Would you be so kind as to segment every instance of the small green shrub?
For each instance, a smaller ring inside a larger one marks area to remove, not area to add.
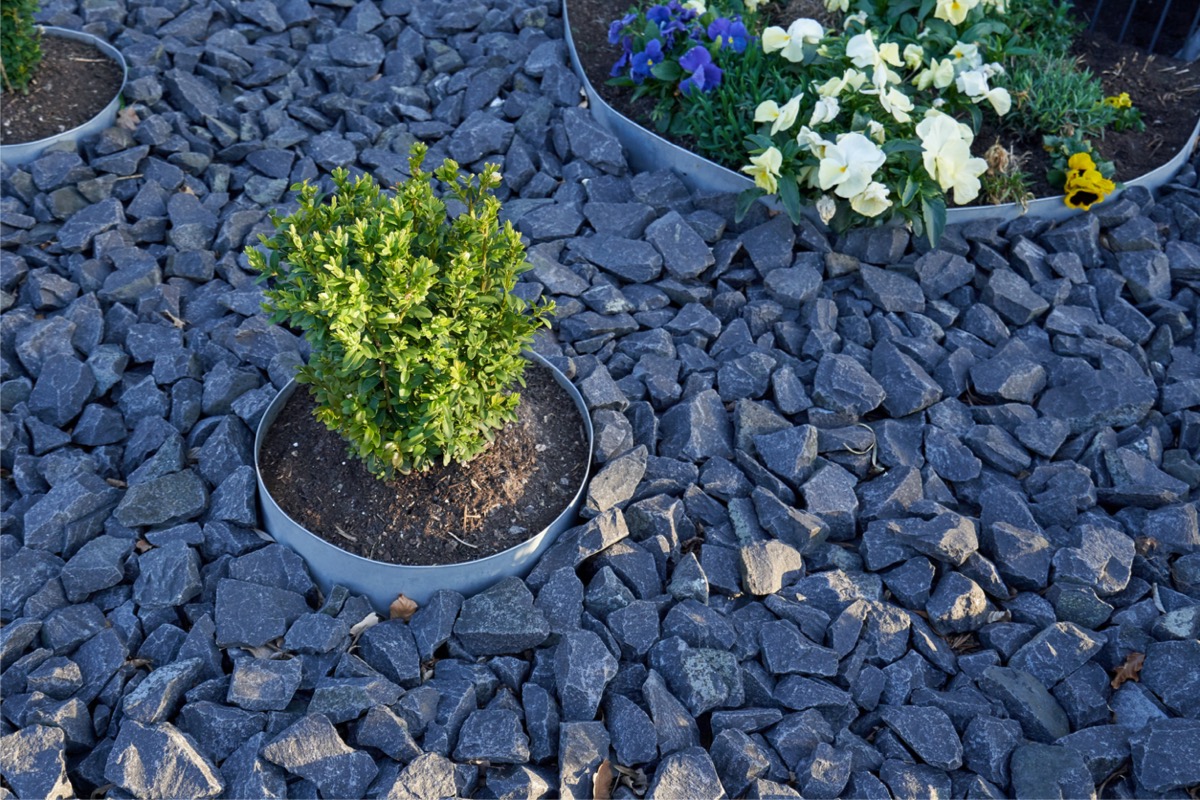
[[[1004,123],[1018,131],[1037,131],[1047,135],[1068,135],[1077,130],[1086,136],[1097,137],[1116,120],[1117,112],[1113,107],[1104,103],[1105,95],[1100,79],[1070,56],[1049,56],[1039,55],[1018,62],[1011,72],[1009,88],[1016,100],[1012,112]]]
[[[40,34],[35,25],[34,18],[39,6],[38,0],[5,0],[0,7],[0,73],[5,91],[27,92],[29,83],[34,75],[42,57],[40,42]]]
[[[273,283],[266,292],[273,320],[301,329],[312,347],[309,363],[298,370],[297,381],[308,384],[318,406],[315,416],[346,439],[352,452],[376,475],[427,469],[436,462],[466,462],[484,450],[498,428],[514,418],[525,364],[521,351],[554,309],[551,303],[530,307],[512,292],[518,275],[528,268],[523,244],[510,223],[498,224],[499,201],[489,191],[500,182],[499,169],[489,164],[480,175],[460,177],[457,164],[448,159],[433,174],[465,208],[449,221],[446,206],[434,193],[430,174],[420,169],[428,148],[417,142],[410,153],[411,179],[399,186],[395,196],[385,195],[369,175],[351,182],[345,169],[333,172],[336,191],[328,204],[309,183],[298,185],[300,209],[286,218],[271,215],[277,230],[272,238],[260,237],[268,255],[251,248],[249,262]]]

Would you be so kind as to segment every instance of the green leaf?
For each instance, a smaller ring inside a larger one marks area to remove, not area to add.
[[[735,222],[739,222],[744,218],[755,201],[764,196],[764,192],[760,189],[756,187],[742,191],[738,196],[735,208]]]
[[[659,63],[653,66],[650,71],[652,75],[660,80],[668,82],[674,82],[680,79],[683,74],[683,70],[678,63],[667,60]]]
[[[793,224],[800,224],[802,220],[800,208],[800,198],[798,185],[795,180],[783,175],[783,179],[779,181],[779,196],[785,211],[788,215]]]
[[[931,246],[936,247],[944,231],[946,223],[946,207],[944,199],[940,198],[931,199],[922,196],[922,216],[924,223],[924,228],[927,233]]]

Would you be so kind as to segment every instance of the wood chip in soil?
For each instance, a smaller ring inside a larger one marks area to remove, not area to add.
[[[491,448],[467,465],[454,464],[380,481],[370,474],[362,463],[349,455],[345,442],[313,417],[314,402],[304,385],[297,388],[266,436],[259,459],[263,479],[272,497],[289,516],[326,541],[352,553],[379,561],[412,565],[449,564],[482,558],[518,545],[548,526],[572,500],[588,467],[586,433],[574,402],[545,367],[532,362],[525,371],[526,389],[522,389],[517,421],[498,431]]]

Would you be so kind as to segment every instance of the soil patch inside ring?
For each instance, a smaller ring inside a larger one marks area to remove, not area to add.
[[[45,33],[41,37],[43,57],[26,94],[6,91],[0,94],[0,144],[10,145],[38,141],[73,129],[88,122],[103,110],[121,90],[123,75],[120,65],[90,44]]]
[[[467,465],[452,464],[385,480],[376,479],[361,461],[349,455],[345,441],[312,416],[316,404],[304,386],[297,387],[264,438],[259,458],[262,478],[275,502],[294,520],[329,543],[354,554],[384,562],[411,565],[435,565],[477,560],[520,544],[547,527],[567,507],[580,486],[588,465],[587,433],[572,397],[556,382],[550,370],[532,361],[527,367],[516,421],[497,431],[491,447]]]

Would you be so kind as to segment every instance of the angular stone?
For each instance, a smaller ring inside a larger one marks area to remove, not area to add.
[[[872,352],[871,375],[882,388],[885,394],[883,405],[892,417],[901,417],[921,411],[942,399],[944,390],[917,362],[901,351],[890,341],[878,343]]]
[[[822,357],[816,370],[812,395],[814,401],[823,408],[840,413],[861,416],[875,409],[884,401],[886,394],[883,388],[866,370],[859,362],[847,355],[829,353]]]
[[[963,747],[952,722],[945,712],[935,707],[905,706],[886,706],[880,709],[883,722],[924,762],[934,767],[945,770],[954,770],[962,765]]]
[[[729,417],[717,393],[710,389],[699,393],[671,408],[661,418],[662,439],[659,445],[659,456],[698,462],[714,456],[733,458],[732,429]]]
[[[1000,719],[986,715],[974,717],[967,725],[962,738],[965,767],[999,786],[1006,786],[1009,782],[1009,763],[1012,751],[1022,742],[1023,734],[1020,723],[1012,719]]]
[[[679,637],[671,637],[660,642],[650,649],[649,665],[665,679],[673,695],[679,698],[693,717],[717,707],[735,707],[741,704],[744,698],[741,673],[735,656],[731,652],[704,648],[691,648]]]
[[[803,559],[800,553],[793,547],[781,541],[769,540],[748,543],[739,549],[740,559],[739,565],[742,585],[748,594],[759,596],[773,594],[802,575]]]
[[[617,673],[618,662],[599,637],[591,631],[583,630],[566,633],[562,636],[555,652],[555,683],[562,705],[562,720],[567,721],[589,721],[594,719],[606,686]]]
[[[1051,743],[1070,732],[1069,721],[1062,707],[1037,679],[1024,671],[1006,667],[993,666],[985,669],[978,682],[981,690],[1002,703],[1011,717],[1019,721],[1027,737],[1038,742]]]
[[[1121,591],[1129,583],[1134,555],[1134,544],[1132,539],[1113,523],[1088,520],[1077,526],[1080,546],[1062,548],[1055,553],[1053,563],[1055,579],[1084,584],[1090,586],[1102,597]]]
[[[420,662],[416,644],[407,624],[399,620],[387,620],[365,630],[358,640],[359,654],[370,665],[395,684],[403,688],[413,688],[421,682]]]
[[[996,310],[1005,320],[1014,325],[1021,326],[1031,322],[1047,312],[1050,307],[1049,303],[1034,291],[1026,280],[1014,272],[1007,270],[996,270],[992,274],[982,293],[981,300]]]
[[[792,674],[820,675],[830,677],[837,673],[838,655],[834,650],[816,644],[802,634],[795,624],[787,620],[778,620],[762,625],[758,631],[763,663],[770,672],[775,675]]]
[[[762,283],[770,297],[787,309],[799,309],[816,296],[822,285],[822,277],[818,270],[807,264],[793,267],[773,270],[767,273]]]
[[[939,249],[931,251],[919,257],[914,266],[922,289],[929,299],[937,299],[968,283],[975,277],[975,267],[960,255]]]
[[[221,579],[217,585],[215,605],[216,641],[219,647],[234,645],[246,647],[259,647],[276,638],[284,636],[292,623],[310,610],[303,596],[294,592],[231,579]],[[256,609],[254,614],[244,613],[247,608]]]
[[[611,461],[589,480],[585,505],[581,512],[584,517],[591,517],[625,503],[631,498],[645,474],[648,452],[646,446],[642,445]]]
[[[1141,677],[1142,685],[1156,695],[1168,708],[1182,716],[1196,719],[1200,714],[1200,641],[1193,639],[1181,641],[1153,642],[1147,647]]]
[[[519,652],[540,645],[549,635],[549,626],[544,613],[533,606],[533,596],[522,580],[508,577],[489,589],[465,601],[453,631],[467,650],[476,655],[499,655]]]
[[[667,272],[673,277],[685,280],[698,277],[703,271],[714,263],[712,250],[687,222],[675,211],[671,211],[646,227],[644,237],[663,255],[663,264]]]
[[[199,659],[187,659],[157,668],[131,692],[124,697],[122,707],[126,718],[148,724],[163,722],[174,715],[177,706],[184,694],[195,685],[200,674],[202,663]]]
[[[226,701],[251,711],[281,711],[287,708],[300,685],[302,678],[302,665],[300,659],[272,660],[253,658],[242,658],[235,662],[226,697]]]
[[[654,725],[649,716],[644,710],[624,695],[610,693],[605,702],[605,721],[612,739],[612,747],[618,763],[629,765],[649,763],[657,757],[657,736]]]
[[[609,756],[610,736],[601,722],[571,722],[562,724],[558,749],[559,797],[565,800],[584,800],[593,797],[593,780],[597,767]]]
[[[1139,786],[1150,792],[1165,792],[1190,786],[1200,782],[1200,721],[1193,719],[1168,719],[1154,721],[1134,735],[1131,741],[1134,776]]]
[[[625,238],[608,234],[597,234],[590,237],[573,239],[571,245],[572,249],[588,261],[627,282],[648,283],[657,279],[662,274],[662,256],[652,245],[644,241]]]
[[[931,625],[941,634],[975,632],[986,623],[989,614],[993,609],[985,594],[976,582],[956,571],[943,573],[926,606]]]
[[[346,745],[331,722],[321,714],[307,714],[282,732],[262,749],[262,756],[292,773],[312,782],[324,797],[363,797],[367,787],[379,771],[373,760],[367,753],[354,750]]]
[[[1072,433],[1076,434],[1106,426],[1120,428],[1138,423],[1153,406],[1158,396],[1157,387],[1135,362],[1121,351],[1105,351],[1101,357],[1102,369],[1095,369],[1083,360],[1066,359],[1049,371],[1049,384],[1037,404],[1037,410],[1044,416],[1064,421],[1069,425]]]
[[[76,796],[66,769],[65,737],[61,728],[39,725],[30,725],[0,738],[0,774],[17,797],[67,798]]]
[[[55,355],[47,359],[43,365],[28,400],[29,409],[44,422],[55,427],[63,427],[80,414],[84,405],[91,397],[96,384],[92,371],[83,363],[74,357],[63,355]]]
[[[657,671],[650,669],[642,686],[642,694],[648,708],[657,736],[658,748],[661,756],[689,747],[700,745],[700,735],[696,722],[683,705],[670,691]]]
[[[648,792],[650,797],[677,797],[698,800],[716,800],[727,797],[710,755],[703,748],[693,747],[665,756],[658,766]]]
[[[201,515],[208,505],[208,491],[200,477],[191,469],[159,476],[130,486],[116,509],[115,516],[119,522],[127,527],[168,526],[195,519]]]
[[[1060,622],[1041,631],[1014,653],[1008,661],[1009,666],[1031,674],[1049,689],[1089,660],[1103,645],[1102,639],[1072,623]]]
[[[1070,797],[1095,797],[1095,786],[1090,773],[1079,754],[1071,749],[1054,745],[1032,743],[1019,746],[1013,752],[1010,765],[1014,794],[1019,798]]]
[[[137,797],[178,797],[201,798],[216,797],[224,791],[225,785],[220,772],[196,747],[193,741],[174,726],[167,722],[145,725],[133,719],[126,719],[122,724],[108,757],[104,772],[106,780]]]
[[[486,761],[494,763],[519,764],[529,762],[529,739],[522,730],[521,721],[517,713],[509,709],[498,708],[473,711],[462,725],[453,758],[462,761]]]
[[[860,270],[866,297],[877,307],[887,312],[910,312],[923,313],[925,309],[925,294],[916,282],[893,270],[882,269],[866,264],[862,264]]]

